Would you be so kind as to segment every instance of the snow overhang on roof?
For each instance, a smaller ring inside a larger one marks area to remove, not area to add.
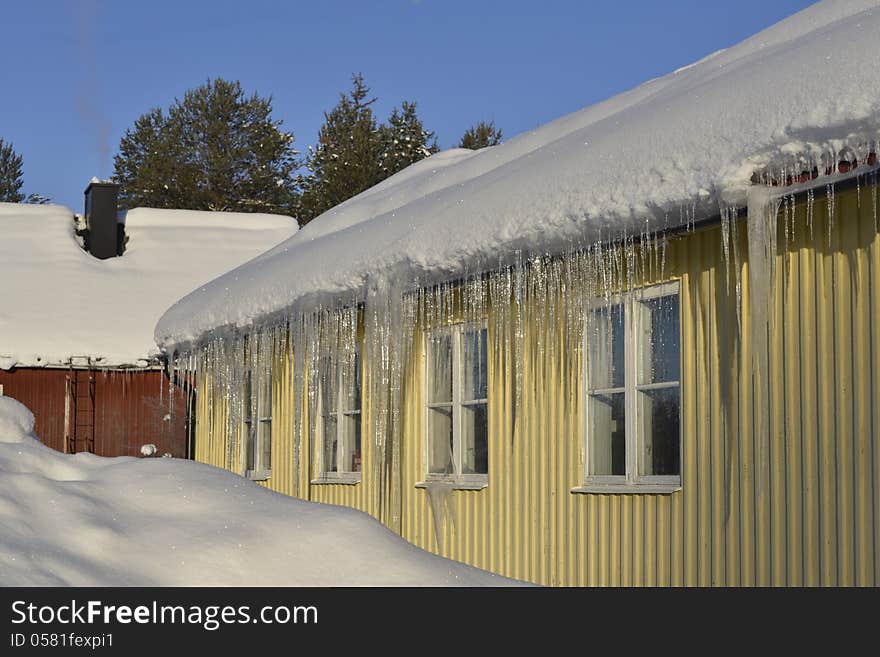
[[[225,271],[244,262],[294,234],[298,226],[292,218],[283,216],[143,209],[130,210],[124,218],[129,241],[124,256],[99,261],[81,249],[74,235],[74,212],[62,206],[0,203],[0,356],[0,368],[27,367],[84,366],[107,368],[156,366],[158,353],[153,337],[154,324],[171,302]]]
[[[240,328],[298,307],[334,298],[359,299],[380,280],[429,282],[494,266],[514,251],[537,254],[706,219],[731,206],[745,207],[754,172],[803,168],[805,163],[836,162],[840,153],[855,153],[859,159],[875,152],[880,131],[880,68],[872,63],[880,35],[880,0],[856,0],[849,2],[821,2],[732,47],[713,54],[696,63],[493,147],[472,153],[449,152],[434,155],[322,215],[285,243],[192,293],[169,309],[156,327],[155,339],[163,348],[197,342],[222,327]]]

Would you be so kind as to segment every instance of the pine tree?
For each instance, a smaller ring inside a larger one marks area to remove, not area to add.
[[[22,157],[15,152],[12,145],[6,143],[0,138],[0,202],[18,203],[23,201],[25,197],[20,191],[23,184],[22,171]]]
[[[29,193],[22,202],[29,204],[42,205],[51,203],[51,198],[38,193]]]
[[[425,130],[422,122],[417,115],[415,102],[403,101],[399,110],[396,106],[392,111],[387,124],[380,127],[383,146],[382,155],[382,169],[385,176],[389,176],[426,157],[438,151],[435,132]]]
[[[474,150],[496,145],[500,143],[502,139],[502,131],[496,128],[493,120],[488,122],[482,121],[467,129],[460,141],[459,148],[464,148]]]
[[[325,120],[319,134],[318,144],[314,148],[310,147],[306,163],[307,173],[299,179],[302,192],[298,219],[302,225],[324,212],[374,185],[400,170],[438,150],[434,131],[426,131],[417,114],[415,102],[404,101],[399,108],[394,108],[387,123],[378,125],[371,106],[376,101],[359,73],[352,76],[352,90],[347,94],[340,94],[340,100],[332,110],[324,114]]]
[[[119,152],[114,159],[114,178],[121,184],[120,200],[127,208],[140,206],[162,208],[184,207],[181,196],[188,192],[179,180],[182,163],[175,160],[175,153],[167,133],[171,128],[161,109],[155,108],[137,119],[132,129],[127,130],[120,141]]]
[[[159,109],[154,109],[141,116],[122,138],[118,153],[114,159],[114,178],[121,184],[120,199],[125,207],[139,206],[223,211],[292,213],[296,205],[296,180],[294,173],[298,165],[292,134],[281,130],[282,121],[272,119],[271,98],[262,98],[256,94],[246,98],[239,82],[217,78],[185,93],[183,100],[176,100],[166,113]]]
[[[329,209],[379,182],[384,176],[380,165],[382,145],[371,106],[377,98],[369,98],[370,91],[360,73],[352,76],[352,90],[347,94],[340,94],[340,100],[330,112],[325,112],[325,121],[319,132],[318,144],[314,148],[310,147],[306,165],[308,174],[301,179],[302,196],[298,219],[302,225]]]

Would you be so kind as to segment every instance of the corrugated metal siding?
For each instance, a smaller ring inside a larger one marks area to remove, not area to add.
[[[167,376],[161,371],[152,370],[139,372],[125,371],[95,371],[95,453],[104,456],[140,456],[141,445],[152,443],[156,446],[158,455],[169,453],[178,458],[186,458],[186,441],[187,401],[185,393],[178,386],[170,387]]]
[[[202,369],[197,375],[199,389],[196,399],[195,443],[194,458],[198,461],[224,468],[230,467],[226,460],[226,446],[228,441],[226,420],[228,400],[215,394],[214,384],[212,378],[213,374]]]
[[[29,408],[35,417],[35,432],[45,444],[59,451],[65,451],[64,438],[65,393],[66,370],[35,368],[18,368],[13,370],[0,370],[0,382],[5,396],[14,398]]]
[[[140,456],[141,445],[148,443],[155,444],[159,454],[169,453],[178,458],[186,457],[186,397],[183,391],[176,387],[169,391],[167,377],[160,371],[124,371],[20,368],[10,371],[0,371],[0,382],[4,387],[4,394],[20,401],[35,414],[35,432],[45,444],[59,451],[66,451],[70,447],[65,445],[64,424],[66,401],[66,381],[72,372],[79,372],[84,382],[91,374],[95,381],[94,424],[94,453],[103,456]],[[169,404],[169,393],[174,395],[173,406]]]
[[[455,492],[455,536],[446,538],[441,554],[504,574],[547,584],[604,585],[868,585],[878,584],[878,441],[880,397],[877,362],[880,345],[880,249],[870,187],[837,194],[829,240],[826,200],[816,200],[811,238],[804,204],[797,208],[790,244],[780,238],[769,361],[769,442],[756,435],[758,391],[751,376],[751,350],[747,259],[743,256],[743,331],[737,332],[733,289],[728,291],[719,228],[683,236],[670,244],[668,272],[682,281],[683,415],[683,490],[671,495],[577,495],[567,492],[580,481],[580,365],[561,360],[565,345],[543,357],[535,352],[526,361],[522,421],[512,436],[502,428],[510,407],[503,401],[492,411],[490,486],[481,492]],[[416,457],[408,462],[405,538],[427,549],[435,549],[426,494],[410,485],[424,467]],[[495,400],[505,400],[496,354],[490,374]],[[418,420],[411,425],[414,445],[423,441]],[[416,396],[408,408],[419,417],[422,400]],[[740,224],[739,254],[746,253],[745,231]]]
[[[360,484],[310,484],[317,474],[313,472],[315,460],[307,398],[298,399],[294,393],[294,360],[288,350],[280,350],[274,370],[273,381],[272,468],[271,478],[261,484],[274,491],[319,502],[346,506],[359,509],[379,518],[374,490],[371,485],[372,473],[365,465]],[[211,372],[202,371],[199,378],[202,382],[197,399],[197,414],[195,434],[195,460],[226,468],[226,455],[229,443],[227,419],[229,400],[217,395],[211,383]],[[296,403],[301,405],[301,423],[298,436],[302,457],[294,460],[294,447],[297,430],[294,409]],[[364,464],[371,463],[372,449],[370,441],[364,439],[362,446]],[[239,453],[236,449],[230,469],[241,474]],[[365,426],[372,422],[366,404],[363,415]],[[293,467],[298,460],[298,471]],[[365,390],[369,388],[366,380]]]
[[[880,238],[875,217],[876,187],[864,187],[835,195],[833,222],[828,226],[828,199],[816,200],[810,221],[805,204],[796,206],[791,236],[780,226],[767,369],[772,378],[759,387],[752,374],[751,304],[745,222],[738,222],[736,250],[742,261],[728,264],[723,255],[720,226],[674,238],[668,248],[666,273],[681,282],[682,354],[682,491],[666,495],[610,495],[570,493],[582,480],[581,365],[558,329],[554,348],[539,349],[538,321],[527,324],[521,405],[515,409],[513,364],[506,350],[490,356],[490,474],[486,490],[452,492],[452,515],[438,547],[428,492],[414,486],[423,477],[423,407],[421,345],[417,345],[405,385],[401,535],[418,546],[509,576],[551,585],[730,585],[861,585],[880,585]],[[356,486],[313,486],[294,491],[288,474],[270,484],[279,491],[363,509],[378,517],[369,465],[365,465],[364,480]],[[290,363],[277,381],[281,404],[292,396]],[[292,420],[273,433],[273,445],[287,450]],[[759,408],[769,404],[768,437],[759,436]],[[742,281],[741,325],[737,322],[736,281]],[[200,458],[214,459],[222,447],[199,448]],[[276,454],[292,461],[289,451]]]

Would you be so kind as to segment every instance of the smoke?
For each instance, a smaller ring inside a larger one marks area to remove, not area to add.
[[[98,66],[96,45],[97,41],[97,24],[100,16],[98,0],[80,0],[74,7],[74,23],[76,27],[76,53],[83,73],[75,95],[74,106],[86,132],[91,136],[101,169],[101,173],[110,173],[110,140],[112,126],[109,117],[102,112],[100,102],[101,80]]]

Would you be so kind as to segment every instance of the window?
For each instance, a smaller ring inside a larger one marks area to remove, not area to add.
[[[360,481],[362,450],[361,395],[361,361],[359,352],[355,351],[352,357],[333,362],[328,357],[320,363],[320,381],[316,430],[320,446],[317,456],[317,471],[321,477],[314,483],[355,483]]]
[[[462,487],[482,487],[486,485],[488,472],[488,421],[487,330],[485,325],[459,324],[426,333],[426,466],[428,478],[454,479]]]
[[[245,477],[255,480],[267,480],[271,473],[271,433],[272,411],[272,385],[271,372],[254,373],[251,369],[246,371],[243,397],[244,453]]]
[[[678,282],[638,290],[619,297],[610,305],[594,309],[588,317],[585,340],[586,368],[585,430],[585,485],[576,492],[672,492],[680,487],[680,339]]]

